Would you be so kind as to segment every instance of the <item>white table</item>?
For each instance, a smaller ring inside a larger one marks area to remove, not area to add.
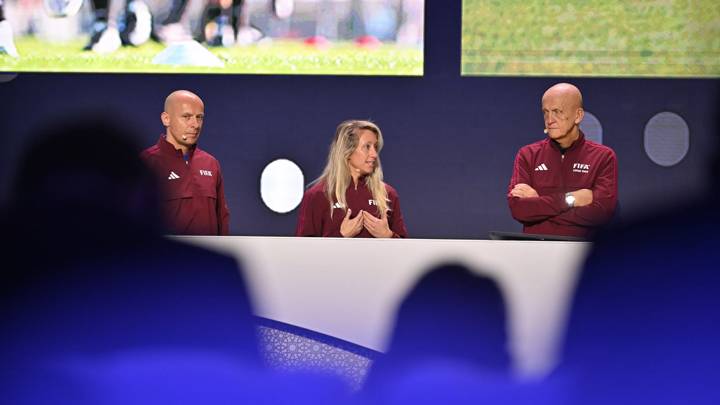
[[[256,315],[311,330],[382,352],[387,349],[394,324],[395,313],[401,301],[421,275],[434,265],[447,261],[460,262],[474,271],[488,275],[498,282],[505,298],[509,316],[509,348],[519,376],[541,376],[553,367],[565,322],[567,306],[580,268],[589,248],[589,244],[580,242],[399,239],[388,240],[331,238],[182,236],[179,240],[235,256],[244,267]]]

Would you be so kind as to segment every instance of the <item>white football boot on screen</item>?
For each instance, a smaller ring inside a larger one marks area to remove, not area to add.
[[[0,55],[5,54],[15,58],[20,57],[14,44],[12,28],[7,20],[2,20],[4,21],[0,21]]]

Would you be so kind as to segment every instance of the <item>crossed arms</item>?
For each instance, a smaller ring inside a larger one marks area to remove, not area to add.
[[[602,162],[595,180],[591,187],[574,190],[568,190],[575,198],[574,207],[569,207],[565,201],[565,192],[561,191],[540,195],[531,185],[530,167],[520,153],[516,157],[515,166],[508,193],[508,202],[513,218],[526,225],[547,221],[560,225],[581,226],[589,227],[602,225],[608,222],[613,216],[616,204],[617,194],[617,163],[614,153],[610,152]]]

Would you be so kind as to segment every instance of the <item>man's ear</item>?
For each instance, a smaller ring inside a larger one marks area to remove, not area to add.
[[[160,117],[162,122],[165,127],[168,127],[170,124],[170,118],[168,113],[166,112],[162,112]]]
[[[584,117],[584,109],[582,108],[578,108],[576,113],[575,124],[578,125],[580,124]]]

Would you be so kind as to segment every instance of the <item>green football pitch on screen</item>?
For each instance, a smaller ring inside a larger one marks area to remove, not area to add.
[[[424,22],[424,0],[285,0],[258,0],[239,2],[201,1],[191,7],[186,0],[114,0],[107,4],[82,0],[42,1],[0,1],[0,5],[4,18],[0,23],[0,72],[65,72],[259,74],[360,75],[421,76],[423,72]]]
[[[574,1],[510,0],[491,1],[485,0],[463,0],[462,31],[462,75],[645,77],[720,77],[720,0],[663,0],[645,1],[601,0]]]

